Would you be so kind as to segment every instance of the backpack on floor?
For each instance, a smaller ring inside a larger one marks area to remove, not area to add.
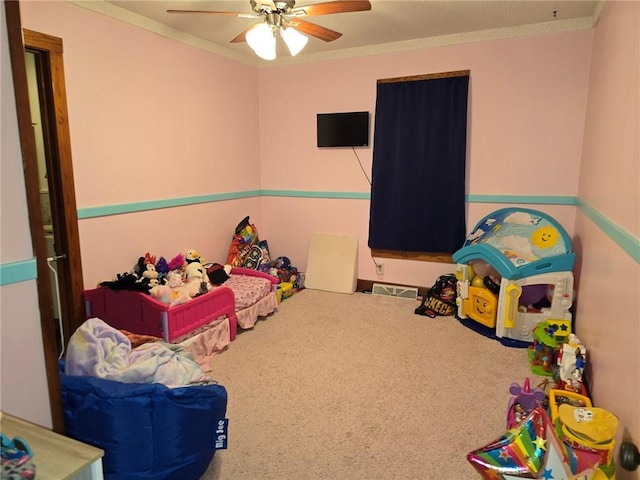
[[[428,316],[434,319],[437,315],[446,316],[454,315],[456,309],[457,281],[455,274],[446,274],[438,277],[438,278],[429,291],[423,298],[421,305],[415,309],[415,314]]]

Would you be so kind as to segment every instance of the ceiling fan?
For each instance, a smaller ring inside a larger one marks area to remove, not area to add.
[[[262,19],[261,23],[251,25],[230,41],[230,43],[247,42],[259,57],[270,60],[275,59],[275,32],[278,31],[289,48],[292,55],[296,55],[306,44],[308,40],[301,32],[327,42],[331,42],[341,37],[342,33],[330,29],[301,19],[301,17],[371,10],[371,3],[367,0],[340,0],[295,7],[295,0],[276,1],[272,0],[249,0],[253,13],[194,10],[166,10],[172,14],[200,14],[219,15],[255,19]]]

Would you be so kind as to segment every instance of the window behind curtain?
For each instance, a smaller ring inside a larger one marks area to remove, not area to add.
[[[375,119],[369,237],[369,248],[409,252],[454,252],[462,246],[466,236],[465,215],[465,169],[469,70],[425,76],[378,80]]]

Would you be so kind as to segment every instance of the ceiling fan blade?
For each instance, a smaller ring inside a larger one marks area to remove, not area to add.
[[[290,21],[289,25],[302,33],[315,37],[326,42],[337,40],[343,34],[332,30],[297,18]]]
[[[248,27],[239,34],[233,39],[229,42],[232,43],[237,43],[246,42],[246,34],[252,29],[258,25],[259,24],[255,24]]]
[[[312,16],[329,14],[362,11],[366,11],[371,10],[371,3],[367,0],[344,0],[342,1],[334,1],[298,7],[292,9],[286,13],[295,16]]]
[[[212,11],[192,10],[179,10],[171,9],[166,11],[167,13],[174,14],[206,14],[222,16],[230,16],[244,18],[260,18],[260,16],[256,14],[251,13],[231,12]]]

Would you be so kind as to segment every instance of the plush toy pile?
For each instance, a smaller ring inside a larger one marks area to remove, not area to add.
[[[271,261],[267,240],[260,240],[256,226],[249,221],[251,217],[247,216],[236,226],[227,257],[227,263],[232,266],[258,270],[276,277],[286,290],[294,290],[303,288],[303,279],[288,257],[282,255]]]
[[[236,227],[228,253],[227,263],[235,267],[240,267],[258,270],[267,273],[270,267],[270,258],[268,246],[266,240],[260,240],[258,234],[257,228],[250,221],[250,217],[246,216]]]
[[[168,261],[162,256],[158,257],[147,252],[144,256],[140,256],[132,270],[124,273],[118,273],[114,279],[102,282],[98,285],[116,290],[133,290],[149,294],[166,304],[175,305],[184,303],[216,286],[222,285],[228,279],[232,268],[237,267],[258,270],[278,278],[281,298],[289,297],[295,290],[303,288],[303,277],[291,263],[289,258],[282,256],[272,261],[270,257],[267,242],[259,239],[257,229],[246,216],[236,227],[228,253],[227,264],[207,263],[196,249],[190,249],[183,253],[178,254]]]
[[[100,282],[100,286],[107,287],[118,290],[133,290],[148,293],[164,303],[171,305],[184,303],[199,295],[207,292],[214,286],[220,285],[228,279],[231,266],[212,263],[206,263],[196,249],[188,249],[185,254],[179,254],[172,258],[168,263],[164,257],[157,258],[147,253],[139,258],[132,271],[119,274],[112,280]]]

